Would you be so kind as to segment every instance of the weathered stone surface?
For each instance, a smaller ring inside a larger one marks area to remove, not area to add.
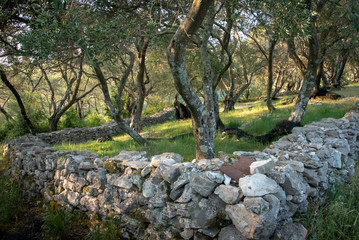
[[[304,240],[306,239],[307,231],[304,226],[298,223],[294,223],[290,222],[282,226],[281,226],[275,234],[273,238],[273,240]]]
[[[275,163],[273,159],[270,159],[266,160],[253,162],[250,166],[250,174],[252,174],[259,173],[264,174],[271,170],[272,170],[275,165]]]
[[[236,205],[227,205],[225,210],[235,226],[240,233],[242,235],[246,238],[251,239],[258,239],[258,236],[256,232],[258,229],[262,227],[262,222],[261,218],[257,215],[253,213],[249,212],[243,204],[238,204]]]
[[[133,185],[133,181],[131,177],[132,176],[124,175],[120,176],[119,174],[111,174],[113,175],[108,174],[107,177],[107,182],[112,185],[115,186],[127,189],[130,189]]]
[[[172,165],[176,163],[182,163],[180,162],[184,159],[183,158],[181,155],[174,153],[162,153],[164,154],[156,155],[151,157],[151,162],[152,166],[157,167],[161,166],[159,164]]]
[[[180,175],[180,166],[173,165],[171,166],[163,164],[159,164],[161,165],[159,167],[162,178],[167,181],[167,182],[172,184],[173,183],[177,180]]]
[[[143,188],[142,192],[144,197],[149,198],[154,196],[156,192],[156,189],[158,186],[154,184],[151,180],[152,179],[147,179],[143,184]]]
[[[146,168],[149,164],[150,166],[150,162],[142,161],[124,161],[122,164],[125,166],[130,167],[137,170],[140,170]]]
[[[238,187],[222,185],[220,185],[215,189],[214,193],[218,195],[225,203],[230,204],[235,204],[243,195],[239,188]]]
[[[251,197],[262,196],[272,193],[276,193],[280,190],[280,186],[273,180],[262,174],[258,173],[252,175],[244,177],[239,180],[239,186],[243,192],[244,196],[253,196]]]
[[[234,225],[231,225],[223,228],[222,228],[218,236],[218,240],[246,240],[248,239],[241,235],[241,234]]]
[[[189,177],[190,183],[189,183],[192,189],[201,195],[205,197],[209,196],[213,191],[215,187],[219,185],[221,179],[217,179],[218,175],[219,177],[220,175],[209,173],[211,172],[202,172],[198,173],[192,172]],[[224,177],[222,176],[223,177],[222,182],[224,179]]]

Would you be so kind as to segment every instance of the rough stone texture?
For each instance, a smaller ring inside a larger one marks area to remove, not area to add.
[[[95,140],[101,138],[107,138],[118,134],[122,131],[114,121],[113,121],[109,123],[98,127],[88,128],[70,128],[52,132],[48,133],[41,133],[37,135],[41,140],[47,143],[51,144],[55,144],[60,143],[64,141],[73,142],[83,142],[91,140]],[[142,117],[141,122],[142,126],[148,126],[162,123],[166,122],[174,117],[175,112],[175,108],[168,108],[158,113],[148,117]],[[132,119],[124,119],[129,124]]]
[[[249,152],[237,151],[233,155],[212,159],[195,160],[191,163],[179,163],[183,160],[179,154],[167,153],[151,157],[146,157],[146,152],[128,151],[121,151],[117,156],[100,158],[96,154],[86,151],[57,151],[38,137],[28,136],[6,142],[3,146],[4,157],[11,161],[11,174],[23,189],[26,197],[33,198],[43,195],[45,202],[56,201],[62,206],[83,211],[89,215],[97,214],[102,218],[115,215],[120,219],[124,239],[128,239],[132,236],[142,240],[144,235],[150,239],[173,239],[180,236],[185,239],[271,239],[305,239],[306,229],[297,223],[292,223],[292,217],[297,213],[306,212],[309,198],[315,201],[323,197],[326,191],[331,185],[348,181],[354,173],[359,154],[359,112],[351,111],[342,119],[327,119],[294,129],[292,134],[283,137],[261,152]],[[245,156],[256,161],[252,167],[254,174],[240,178],[236,187],[229,177],[220,172],[220,167],[232,165]],[[57,138],[52,132],[53,139],[65,139],[62,131]],[[67,140],[76,140],[70,133]]]
[[[279,185],[272,179],[271,179],[264,175],[265,174],[255,173],[257,174],[250,175],[239,179],[239,186],[243,192],[244,196],[256,197],[257,196],[263,196],[267,194],[273,193],[277,193],[280,189]]]

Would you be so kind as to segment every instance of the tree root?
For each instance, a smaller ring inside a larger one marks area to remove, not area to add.
[[[290,133],[294,127],[303,126],[299,123],[298,123],[286,120],[282,120],[284,121],[279,122],[273,129],[266,134],[258,136],[252,135],[238,128],[227,128],[223,130],[222,135],[236,136],[239,139],[243,137],[252,138],[259,142],[264,143],[272,142],[274,140],[278,137],[280,137],[286,135]]]

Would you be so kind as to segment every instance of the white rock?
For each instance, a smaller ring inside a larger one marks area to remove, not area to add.
[[[254,197],[259,196],[263,196],[270,193],[277,193],[280,189],[280,187],[273,179],[269,178],[263,174],[257,173],[253,175],[249,175],[239,179],[239,186],[242,190],[244,196],[252,196]]]
[[[222,185],[220,185],[215,189],[214,193],[218,195],[225,203],[230,204],[234,204],[239,200],[240,196],[240,190],[238,187]]]
[[[250,172],[251,174],[260,173],[264,174],[269,171],[274,167],[275,163],[273,159],[267,159],[269,160],[257,161],[253,162],[250,166]]]

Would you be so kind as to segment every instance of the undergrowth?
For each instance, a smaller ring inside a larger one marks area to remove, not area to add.
[[[359,165],[356,168],[356,173],[349,183],[342,185],[335,186],[335,192],[331,191],[327,193],[324,205],[321,206],[319,203],[313,202],[309,205],[309,209],[305,215],[300,219],[305,225],[308,230],[307,240],[345,240],[349,239],[354,240],[359,240]]]

